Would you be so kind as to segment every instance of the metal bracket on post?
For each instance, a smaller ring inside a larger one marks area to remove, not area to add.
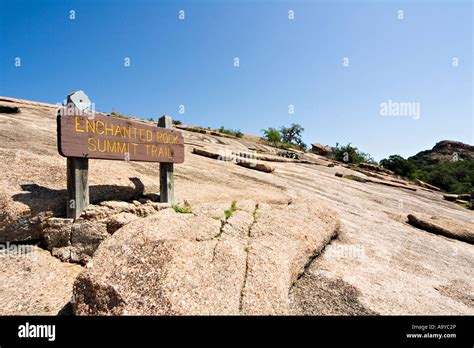
[[[160,202],[175,204],[174,197],[174,188],[173,167],[173,163],[160,163]],[[168,128],[172,128],[172,117],[165,115],[160,117],[158,123],[158,127]]]

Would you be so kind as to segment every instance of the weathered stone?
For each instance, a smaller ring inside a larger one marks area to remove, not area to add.
[[[375,164],[365,163],[361,163],[357,165],[359,166],[358,167],[363,169],[380,173],[384,173],[392,175],[394,174],[393,171],[389,170]]]
[[[418,179],[415,179],[415,184],[422,187],[433,190],[437,191],[441,191],[441,189],[433,185],[427,183]]]
[[[156,213],[157,209],[156,211],[155,206],[151,205],[140,205],[142,206],[138,206],[134,213],[138,216],[143,217],[149,216],[150,215]]]
[[[151,203],[147,203],[147,206],[151,206],[152,207],[157,211],[158,211],[172,207],[170,203],[157,203],[153,202]]]
[[[136,208],[134,204],[123,201],[105,201],[98,204],[101,206],[106,207],[112,210],[117,213],[125,211],[132,211]]]
[[[417,214],[409,214],[407,217],[410,224],[421,229],[440,235],[474,244],[474,225],[472,222],[471,224],[464,222],[462,224],[458,223],[454,220],[447,218]]]
[[[276,162],[293,163],[303,162],[298,159],[299,155],[296,153],[288,151],[280,152],[276,155],[266,155],[253,152],[232,151],[232,155],[234,155],[236,161],[257,161],[255,160],[263,161]]]
[[[92,266],[87,268],[77,279],[74,288],[75,299],[74,310],[76,314],[86,315],[95,314],[195,315],[204,314],[285,314],[289,310],[288,291],[310,258],[321,251],[338,230],[339,224],[336,215],[324,207],[312,202],[294,202],[290,205],[269,205],[246,201],[237,204],[237,209],[226,220],[220,221],[207,216],[190,214],[178,214],[168,209],[147,218],[137,220],[123,227],[99,246],[94,256]],[[291,223],[297,220],[300,224]]]
[[[127,224],[139,218],[137,215],[130,213],[126,212],[122,212],[122,213],[117,214],[110,217],[106,222],[107,228],[107,232],[111,234],[112,234],[117,230]]]
[[[318,143],[313,143],[315,144],[311,144],[312,146],[311,152],[315,154],[323,156],[327,156],[331,154],[332,153],[332,149],[328,146],[323,145]]]
[[[141,217],[145,217],[155,213],[160,210],[168,208],[171,205],[167,203],[155,203],[150,200],[147,204],[138,204],[116,201],[109,201],[103,202],[99,205],[90,205],[81,215],[80,219],[51,218],[45,219],[42,225],[42,234],[45,240],[47,249],[55,256],[59,257],[63,261],[78,262],[84,264],[88,262],[96,249],[103,240],[120,228],[129,223]]]
[[[112,209],[106,206],[89,205],[86,209],[82,212],[80,217],[87,220],[95,221],[103,219],[110,215],[114,212],[114,209]]]
[[[75,220],[71,219],[51,218],[44,223],[45,227],[43,231],[47,249],[51,251],[52,255],[57,257],[64,261],[78,262],[84,264],[87,262],[102,241],[109,236],[105,223],[80,219]]]
[[[71,261],[85,264],[88,261],[102,241],[104,241],[109,235],[106,224],[101,222],[77,221],[72,225],[71,236],[71,245],[73,246],[71,249]]]
[[[214,159],[225,161],[231,161],[234,159],[232,155],[226,154],[222,152],[213,151],[206,149],[193,148],[193,153],[199,155]]]
[[[71,300],[73,283],[75,279],[81,270],[81,266],[77,265],[64,263],[54,257],[47,251],[35,245],[29,245],[29,254],[6,256],[2,255],[0,262],[0,316],[25,315],[56,315],[65,304]]]
[[[365,177],[366,178],[357,175],[353,175],[351,174],[349,175],[344,175],[344,178],[346,178],[357,181],[365,183],[366,182],[384,185],[403,189],[413,191],[417,191],[416,187],[410,186],[409,186],[405,183],[402,184],[400,183],[395,182],[391,180],[384,180],[375,178]]]
[[[243,167],[260,171],[264,172],[269,173],[273,172],[275,169],[275,167],[267,164],[265,163],[258,162],[244,161],[239,161],[235,163]]]
[[[60,259],[61,261],[66,262],[70,262],[71,260],[71,251],[72,247],[70,246],[64,246],[60,247],[52,247],[50,250],[52,255]]]
[[[458,195],[454,194],[447,194],[443,195],[443,198],[448,201],[455,202],[458,197]]]
[[[50,218],[45,221],[43,229],[43,234],[46,245],[49,251],[54,248],[58,248],[67,247],[71,245],[71,233],[72,229],[73,219],[57,218]]]

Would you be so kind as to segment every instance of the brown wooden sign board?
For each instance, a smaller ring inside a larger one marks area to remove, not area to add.
[[[138,122],[95,113],[91,115],[59,115],[57,119],[58,131],[58,152],[65,157],[117,160],[174,163],[184,163],[184,138],[179,131],[148,125]]]

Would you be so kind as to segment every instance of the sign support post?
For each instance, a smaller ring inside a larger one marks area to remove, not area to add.
[[[67,205],[67,217],[76,219],[80,216],[82,212],[89,204],[88,170],[88,158],[79,158],[71,157],[67,159],[67,196],[68,200]],[[72,93],[67,96],[67,108],[71,108],[74,107],[74,110],[83,103],[87,106],[87,103],[90,103],[86,95],[81,91]]]
[[[175,204],[174,197],[174,192],[173,163],[160,163],[160,202]],[[158,123],[158,127],[167,128],[172,128],[172,120],[170,116],[164,115],[160,117]]]
[[[67,194],[68,198],[67,209],[67,217],[76,219],[80,216],[82,212],[89,204],[88,168],[88,158],[77,158],[71,157],[67,159]]]

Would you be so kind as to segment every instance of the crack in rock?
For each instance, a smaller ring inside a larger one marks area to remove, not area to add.
[[[303,270],[298,276],[296,280],[292,285],[290,288],[290,291],[295,286],[296,282],[306,274],[313,263],[326,249],[326,248],[332,244],[332,242],[338,238],[340,230],[340,226],[336,226],[334,233],[331,237],[327,244],[324,245],[322,249],[316,249],[313,253],[313,254],[308,257],[308,260],[304,266]]]
[[[127,224],[101,244],[94,256],[93,265],[83,271],[83,277],[78,279],[78,285],[88,279],[100,287],[86,287],[91,294],[85,293],[80,285],[75,291],[80,303],[74,309],[76,315],[86,315],[111,313],[116,310],[100,303],[94,292],[100,292],[101,284],[113,287],[123,301],[118,304],[111,302],[120,313],[162,315],[168,313],[184,315],[264,315],[289,314],[289,290],[298,277],[331,239],[338,223],[337,214],[315,202],[302,200],[296,200],[289,205],[284,201],[274,204],[252,200],[243,200],[232,216],[228,213],[218,221],[208,214],[216,205],[203,207],[201,215],[177,214],[171,210],[165,210],[158,216],[153,216]],[[155,243],[160,248],[152,248]]]
[[[258,202],[255,206],[252,216],[253,216],[253,220],[251,224],[248,229],[247,238],[247,244],[245,249],[246,253],[246,260],[244,278],[240,293],[239,306],[239,311],[242,315],[243,313],[243,307],[244,291],[247,281],[249,266],[249,260],[250,244],[252,228],[256,223],[257,222],[256,217],[259,205],[258,206]]]

